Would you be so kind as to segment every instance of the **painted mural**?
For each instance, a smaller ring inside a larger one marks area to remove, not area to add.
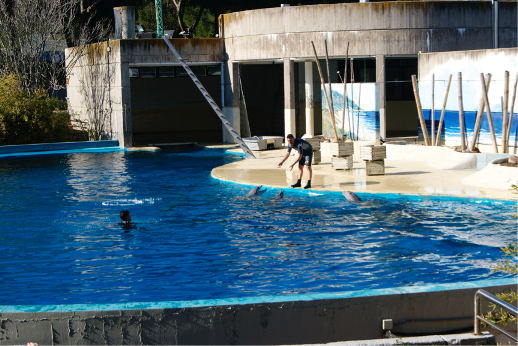
[[[474,126],[482,95],[482,84],[479,73],[491,73],[492,77],[488,92],[488,98],[497,144],[501,146],[502,132],[502,123],[504,98],[504,74],[506,70],[510,72],[509,83],[508,119],[510,115],[513,91],[513,87],[518,77],[518,62],[515,55],[495,54],[489,54],[478,59],[471,57],[456,60],[451,59],[439,64],[423,75],[419,81],[419,93],[429,136],[431,138],[432,112],[432,73],[434,77],[434,128],[437,129],[446,92],[449,75],[453,76],[448,96],[441,139],[443,141],[455,142],[460,146],[459,93],[458,73],[462,72],[462,106],[464,111],[466,142],[470,144],[473,138]],[[477,143],[482,144],[492,145],[492,138],[487,114],[484,110],[479,137]],[[513,113],[513,119],[509,135],[509,146],[518,146],[518,118],[516,113],[518,109],[515,103]],[[419,135],[423,136],[420,128]]]
[[[335,122],[339,139],[342,135],[342,128],[346,139],[371,140],[375,140],[379,138],[379,86],[374,83],[361,83],[347,84],[345,102],[344,106],[344,84],[340,83],[331,84],[332,92],[332,99],[335,118]],[[324,136],[329,137],[334,137],[331,118],[327,102],[325,102],[324,89],[321,87],[322,105],[322,131]],[[329,97],[329,86],[326,84],[326,91]]]

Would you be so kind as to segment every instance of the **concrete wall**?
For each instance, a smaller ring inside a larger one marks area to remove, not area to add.
[[[73,345],[128,344],[132,345],[155,344],[304,344],[381,338],[383,333],[381,320],[391,318],[394,322],[393,333],[447,333],[457,329],[473,327],[474,295],[479,286],[492,293],[501,292],[517,288],[512,279],[503,279],[508,284],[486,287],[483,282],[465,283],[462,289],[456,288],[457,284],[450,285],[446,284],[433,287],[415,287],[353,292],[342,298],[343,294],[329,294],[319,299],[309,295],[286,297],[265,297],[262,304],[259,299],[234,299],[197,302],[171,302],[178,307],[164,308],[159,304],[133,303],[127,308],[102,311],[85,311],[89,306],[78,306],[75,310],[61,309],[57,306],[44,307],[42,312],[0,312],[0,345],[24,344],[35,341],[41,345],[60,344]],[[183,305],[197,303],[198,307],[181,306]]]
[[[227,14],[220,16],[220,35],[225,41],[225,49],[231,61],[250,61],[290,59],[313,59],[311,41],[315,43],[317,54],[322,57],[325,53],[324,41],[327,41],[329,58],[345,58],[347,43],[349,43],[349,57],[376,57],[376,82],[381,83],[379,97],[380,125],[380,135],[384,138],[391,135],[417,135],[417,127],[404,126],[408,119],[416,115],[416,111],[406,114],[410,104],[404,104],[401,109],[397,103],[385,104],[385,89],[395,85],[384,84],[384,56],[416,56],[421,52],[436,52],[492,48],[493,44],[492,5],[489,1],[471,2],[401,2],[352,3],[324,5],[280,7]],[[499,47],[513,47],[517,46],[516,3],[501,2],[499,9]],[[290,124],[285,131],[300,130],[301,112],[296,112],[297,125]],[[285,112],[292,112],[291,108]]]
[[[78,126],[80,122],[91,134],[99,134],[104,139],[118,139],[121,146],[131,146],[131,107],[129,91],[129,76],[127,66],[121,59],[121,41],[117,40],[73,48],[66,49],[65,53],[68,65],[73,67],[70,72],[67,88],[68,109],[76,119],[75,125]]]
[[[353,3],[322,5],[282,7],[240,12],[222,15],[221,22],[221,37],[225,39],[226,51],[232,60],[299,58],[314,57],[310,41],[314,41],[318,55],[324,55],[324,40],[327,40],[329,56],[345,56],[347,42],[350,43],[349,56],[402,55],[415,55],[419,52],[432,52],[492,48],[492,11],[491,2],[411,2],[397,2]],[[516,47],[516,3],[500,2],[500,47]]]
[[[492,77],[488,95],[491,113],[499,149],[501,153],[502,125],[502,99],[504,95],[504,71],[510,72],[509,84],[509,95],[508,110],[510,114],[512,91],[518,77],[518,48],[505,48],[503,49],[494,49],[423,54],[419,54],[419,92],[424,114],[429,123],[428,127],[430,132],[432,78],[435,74],[435,96],[434,109],[436,124],[439,120],[450,73],[452,78],[444,119],[443,142],[447,145],[460,145],[458,85],[458,73],[462,72],[462,84],[463,106],[468,140],[471,142],[476,115],[480,105],[482,87],[479,73],[491,73]],[[479,136],[480,148],[487,148],[492,151],[492,144],[487,115],[485,111]],[[517,114],[518,108],[515,103],[514,110],[514,117],[511,129],[509,145],[517,147],[518,138],[517,128],[518,120]]]
[[[180,64],[174,56],[163,39],[136,39],[134,40],[121,40],[121,46],[123,61],[131,65],[150,66],[160,64]],[[203,39],[170,39],[172,44],[182,57],[187,64],[198,63],[218,63],[222,62],[223,54],[223,44],[222,40],[214,38],[207,38]]]
[[[67,87],[69,108],[89,129],[102,132],[105,139],[118,139],[121,146],[128,147],[133,146],[132,129],[132,99],[129,72],[129,66],[158,66],[163,64],[174,65],[180,64],[162,39],[131,39],[129,40],[115,40],[65,50],[69,65],[74,62]],[[177,39],[170,40],[187,63],[220,63],[222,59],[222,41],[218,39],[201,39],[197,40]],[[156,97],[156,90],[150,89],[149,93],[155,92]],[[144,98],[150,95],[144,94],[140,96]],[[93,124],[98,124],[94,129]]]

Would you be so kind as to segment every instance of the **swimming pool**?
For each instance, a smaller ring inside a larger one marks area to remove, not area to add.
[[[420,196],[362,195],[366,203],[350,204],[338,193],[286,189],[284,200],[272,200],[279,189],[271,189],[259,198],[242,198],[252,187],[222,182],[210,177],[211,168],[243,158],[215,149],[181,151],[84,153],[0,158],[0,277],[0,305],[69,304],[104,304],[108,303],[177,301],[336,292],[469,281],[506,277],[503,273],[490,274],[492,261],[501,257],[500,247],[515,239],[515,222],[512,218],[514,202],[446,198],[428,199]],[[126,231],[119,226],[118,212],[123,209],[130,209],[137,227]]]

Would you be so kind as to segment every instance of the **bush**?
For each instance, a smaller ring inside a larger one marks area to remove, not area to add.
[[[502,272],[510,274],[518,274],[518,262],[515,260],[518,255],[518,242],[515,241],[508,244],[503,248],[500,249],[504,252],[503,258],[497,262],[493,272]],[[505,325],[509,323],[516,323],[517,317],[502,309],[498,309],[495,304],[490,304],[491,310],[485,317],[491,322],[495,324],[501,323]],[[517,305],[517,294],[512,290],[509,294],[501,293],[496,294],[496,297],[506,302],[515,306]],[[513,184],[510,189],[514,194],[518,194],[518,184]],[[513,217],[518,219],[518,203],[516,207],[517,213]]]
[[[66,103],[57,99],[48,97],[43,89],[32,93],[23,92],[15,75],[0,78],[0,145],[34,144],[37,143],[50,143],[77,140],[75,133],[70,124],[70,115],[61,109],[66,108]]]

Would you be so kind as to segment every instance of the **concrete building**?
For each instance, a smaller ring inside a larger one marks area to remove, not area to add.
[[[418,73],[418,57],[420,53],[428,53],[517,47],[516,2],[409,2],[405,1],[280,7],[220,15],[220,39],[171,39],[172,43],[190,66],[239,133],[241,126],[241,88],[245,97],[251,135],[328,135],[325,112],[328,107],[322,100],[320,79],[311,42],[315,45],[325,81],[328,82],[325,58],[327,42],[330,81],[336,85],[344,76],[347,54],[347,81],[356,85],[348,85],[347,105],[341,109],[344,114],[350,111],[357,123],[349,127],[347,135],[361,139],[374,139],[418,135],[417,113],[410,76]],[[184,72],[162,39],[120,39],[86,47],[88,51],[73,67],[68,86],[69,108],[84,120],[103,124],[100,131],[107,138],[117,138],[125,147],[141,144],[195,141],[200,142],[233,142],[232,138]],[[75,49],[69,49],[66,54],[73,55]],[[369,96],[369,101],[360,101]]]

